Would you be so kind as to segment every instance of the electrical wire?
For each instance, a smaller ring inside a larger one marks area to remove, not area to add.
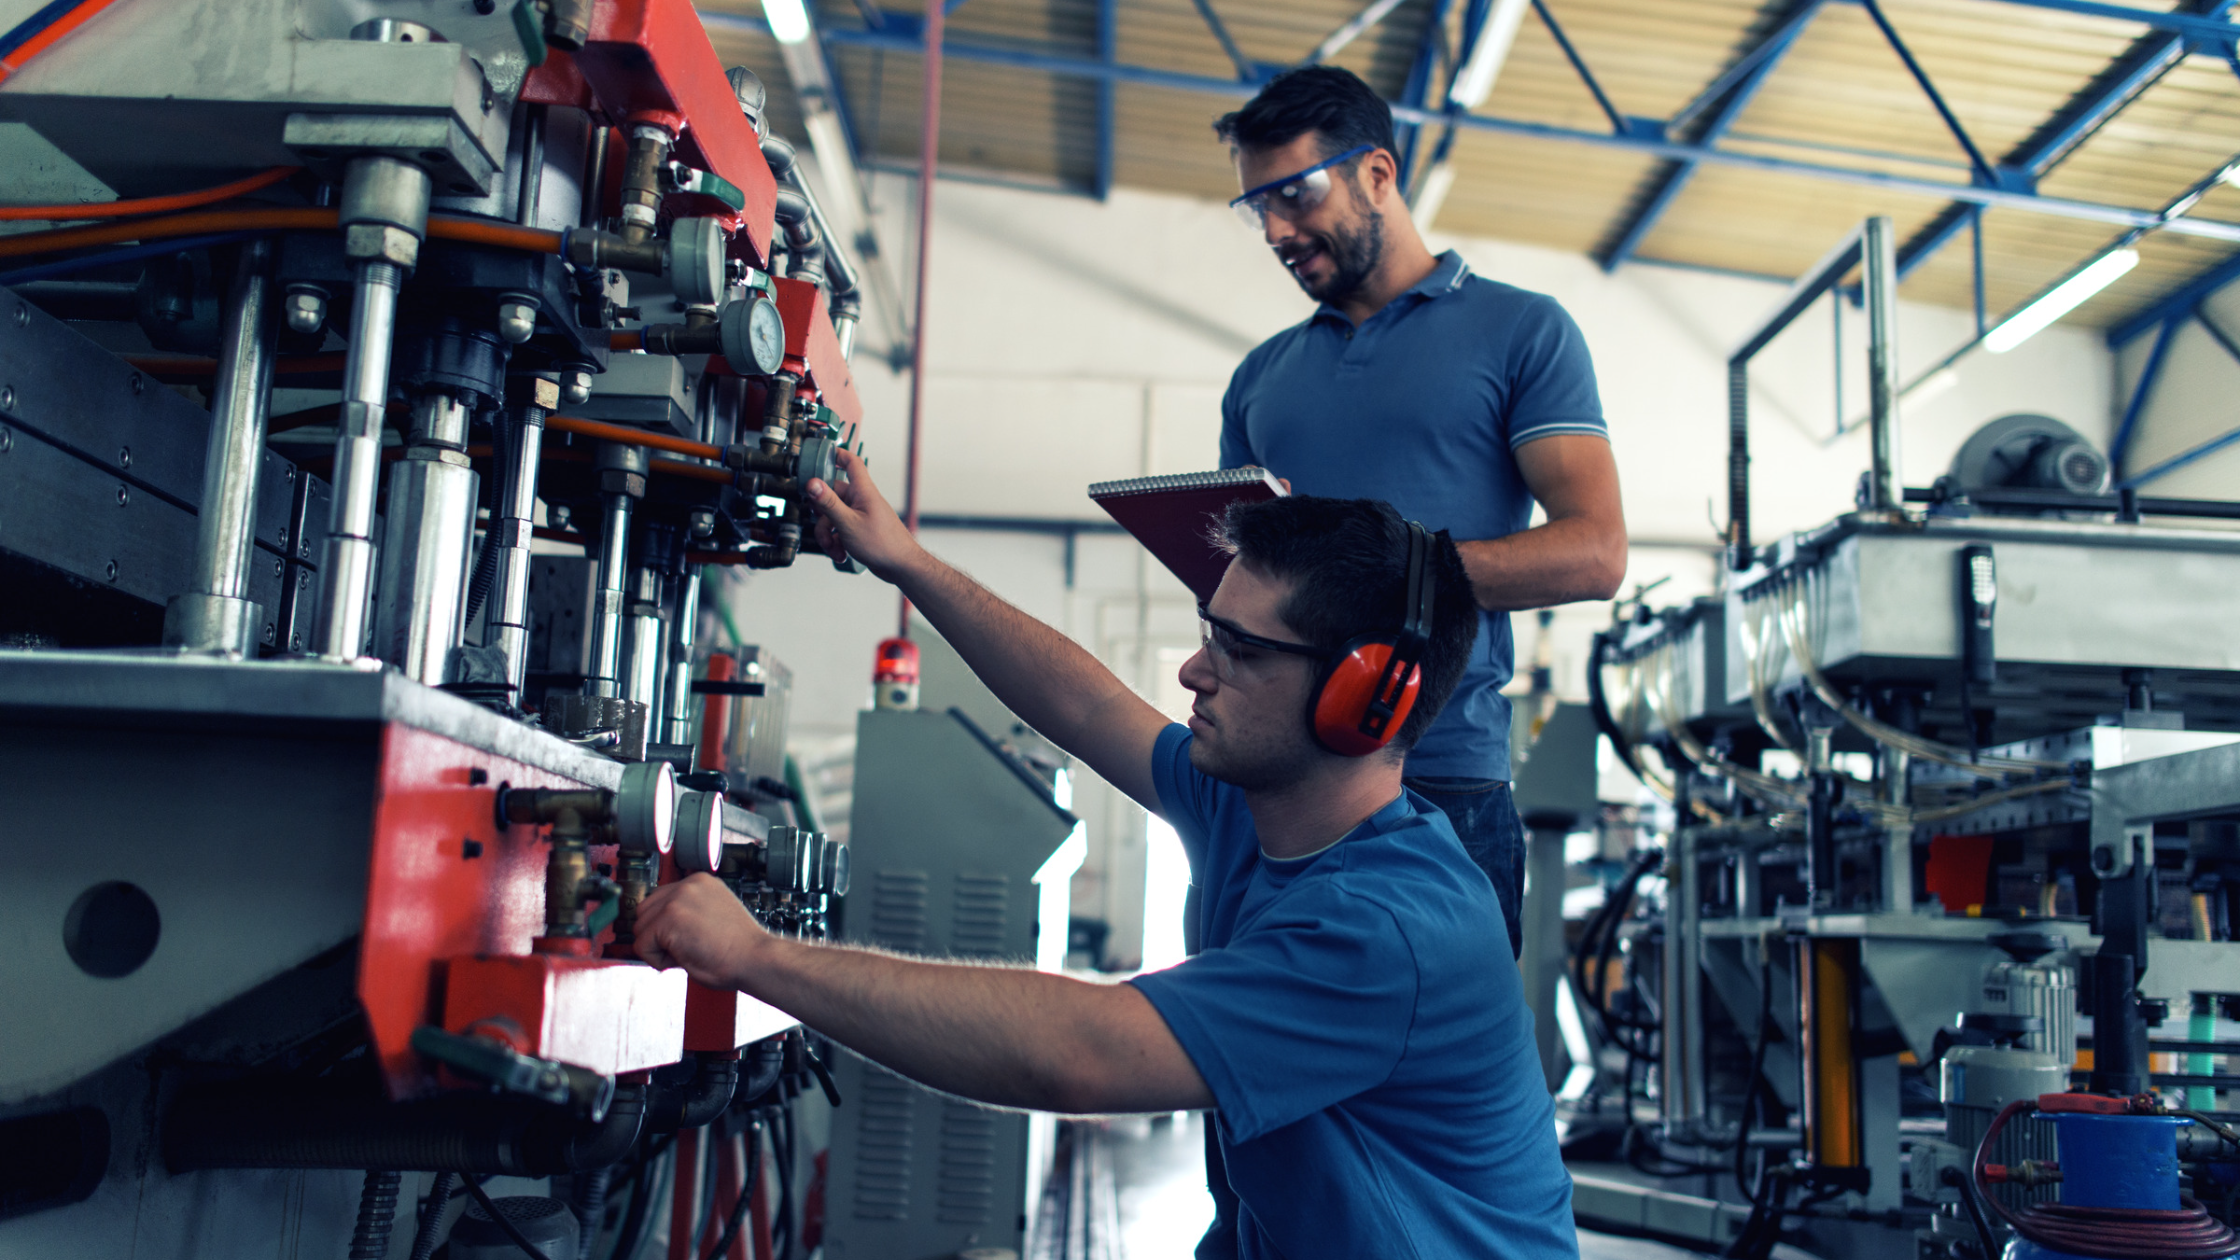
[[[209,205],[260,190],[280,182],[303,168],[284,164],[226,184],[188,193],[115,201],[42,206],[0,207],[0,221],[59,221],[105,219],[180,211]]]
[[[737,1199],[716,1244],[707,1253],[705,1260],[720,1260],[729,1251],[749,1212],[762,1160],[762,1140],[761,1125],[759,1119],[750,1119],[748,1130],[745,1136],[746,1165]]]
[[[30,61],[90,20],[111,4],[114,0],[54,0],[39,9],[30,17],[0,36],[0,83],[4,83]]]

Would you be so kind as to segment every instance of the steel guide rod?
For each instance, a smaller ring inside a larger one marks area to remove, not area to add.
[[[546,417],[558,402],[558,383],[535,377],[536,400],[508,407],[499,443],[500,485],[484,547],[496,548],[484,637],[485,646],[497,649],[502,655],[507,683],[516,700],[525,684],[529,651],[528,589],[539,464]]]
[[[198,514],[193,580],[187,593],[173,598],[166,610],[164,640],[167,645],[207,651],[251,652],[257,640],[258,607],[247,599],[260,465],[265,444],[276,330],[271,273],[274,246],[267,240],[245,243],[224,308],[222,340],[212,392],[211,427]]]

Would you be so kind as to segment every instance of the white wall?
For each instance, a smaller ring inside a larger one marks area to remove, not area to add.
[[[947,181],[936,188],[922,508],[926,513],[1099,519],[1083,488],[1093,480],[1215,466],[1221,392],[1238,358],[1313,309],[1252,235],[1220,204],[1120,190],[1107,202]],[[1711,591],[1717,526],[1725,518],[1725,351],[1780,300],[1780,285],[1637,265],[1610,276],[1582,257],[1490,240],[1437,239],[1460,250],[1480,274],[1557,296],[1579,322],[1594,353],[1636,543],[1628,586],[1671,577],[1659,601]],[[1175,697],[1171,666],[1196,640],[1184,590],[1124,538],[1083,536],[1067,588],[1062,540],[1048,536],[928,530],[928,543],[1009,599],[1088,646],[1147,695]],[[1825,303],[1760,358],[1753,399],[1754,517],[1760,539],[1845,511],[1867,459],[1864,431],[1836,438],[1832,338]],[[796,670],[795,731],[806,738],[844,736],[867,697],[873,646],[895,627],[896,600],[888,589],[806,560],[798,570],[743,578],[734,598],[742,634],[770,647]],[[1974,356],[1959,368],[1955,387],[1905,410],[1902,466],[1909,484],[1926,485],[1975,426],[2011,410],[2050,413],[2104,443],[2109,433],[2110,359],[2096,335],[2056,328],[2004,357]],[[1107,917],[1121,943],[1135,939],[1143,857],[1141,815],[1100,784],[1084,783],[1076,805],[1090,825],[1090,858],[1074,889],[1077,912]],[[899,503],[908,384],[861,351],[856,363],[874,475]],[[1900,361],[1909,373],[1968,337],[1969,315],[1908,304],[1900,309]],[[1609,622],[1607,604],[1564,608],[1555,623],[1554,661],[1559,691],[1581,694],[1586,633]],[[883,177],[884,236],[898,261],[914,190],[908,181]],[[1863,411],[1863,320],[1847,311],[1847,406]],[[1530,621],[1519,623],[1520,657],[1533,651]]]

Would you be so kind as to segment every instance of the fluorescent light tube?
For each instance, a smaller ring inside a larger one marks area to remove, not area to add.
[[[2023,309],[1999,324],[1984,338],[1984,347],[1991,353],[2006,353],[2050,325],[2133,269],[2140,259],[2137,249],[2123,248],[2103,255]]]
[[[1448,94],[1451,103],[1465,110],[1475,109],[1487,99],[1505,62],[1524,15],[1530,6],[1530,0],[1496,0],[1493,9],[1488,13],[1470,57],[1453,81]]]
[[[808,38],[811,28],[804,0],[763,0],[762,5],[764,16],[776,40],[786,44],[799,44]]]

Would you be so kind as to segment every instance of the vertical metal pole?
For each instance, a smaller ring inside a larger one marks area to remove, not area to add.
[[[531,401],[510,405],[499,444],[500,488],[485,546],[496,548],[484,635],[485,646],[497,648],[504,657],[507,681],[517,702],[524,683],[529,651],[528,586],[539,461],[546,417],[558,404],[558,382],[530,377]]]
[[[1833,343],[1833,363],[1835,418],[1835,431],[1839,436],[1846,432],[1846,418],[1844,392],[1844,347],[1842,311],[1846,300],[1841,288],[1830,291]]]
[[[691,686],[702,577],[701,566],[687,566],[680,586],[672,628],[668,675],[664,696],[668,724],[662,742],[673,744],[687,744],[693,741],[691,726]]]
[[[373,580],[376,552],[373,529],[396,304],[403,273],[395,264],[369,260],[358,268],[352,310],[352,334],[345,361],[342,408],[334,461],[334,486],[328,536],[323,558],[321,597],[313,648],[319,655],[340,659],[356,658],[366,644],[366,613]]]
[[[1897,406],[1896,295],[1895,230],[1888,216],[1873,216],[1866,221],[1861,260],[1868,324],[1868,377],[1871,455],[1870,508],[1879,511],[1903,510]]]
[[[1987,332],[1983,220],[1982,206],[1975,206],[1971,212],[1972,270],[1973,284],[1973,308],[1976,334],[1979,338]]]
[[[1692,1141],[1700,1132],[1705,1113],[1700,962],[1697,945],[1701,905],[1695,829],[1683,826],[1674,833],[1668,883],[1665,939],[1662,1080],[1662,1108],[1666,1137],[1675,1141]]]
[[[470,416],[466,401],[445,390],[429,390],[413,398],[410,435],[404,455],[390,470],[388,504],[374,614],[376,654],[409,677],[432,686],[446,682],[451,655],[462,634],[479,480],[465,453]]]
[[[619,696],[623,625],[626,601],[625,585],[628,574],[628,544],[635,500],[625,493],[608,494],[590,623],[591,649],[584,694],[611,698]]]
[[[660,730],[659,690],[664,676],[669,643],[661,607],[663,581],[660,571],[648,565],[632,569],[627,626],[627,666],[623,683],[623,697],[634,704],[647,706],[649,730]]]
[[[1567,1076],[1556,1006],[1566,956],[1562,908],[1565,885],[1564,845],[1567,827],[1532,827],[1527,834],[1527,880],[1520,912],[1522,951],[1520,960],[1528,1007],[1533,1017],[1534,1037],[1548,1088],[1555,1089]]]
[[[344,367],[341,411],[333,470],[333,496],[313,651],[328,658],[355,659],[366,644],[366,617],[376,558],[373,527],[398,294],[407,268],[416,262],[418,243],[424,232],[432,185],[427,171],[389,156],[355,158],[346,169],[339,209],[346,255],[355,262],[351,334]]]
[[[913,535],[918,529],[922,426],[924,407],[926,341],[931,225],[938,162],[942,57],[945,5],[936,0],[927,4],[924,21],[923,86],[916,274],[904,519]],[[909,631],[909,600],[903,597],[898,612],[898,635],[907,638]]]
[[[1729,432],[1730,444],[1728,464],[1729,511],[1729,567],[1739,573],[1751,566],[1753,549],[1751,542],[1748,431],[1748,359],[1734,359],[1729,363]]]
[[[193,580],[187,592],[173,598],[166,610],[164,643],[196,650],[252,653],[259,637],[257,606],[247,599],[249,565],[252,559],[258,474],[265,444],[275,329],[271,288],[272,244],[261,240],[244,244],[225,306],[223,336],[212,394],[211,428],[198,515]]]

